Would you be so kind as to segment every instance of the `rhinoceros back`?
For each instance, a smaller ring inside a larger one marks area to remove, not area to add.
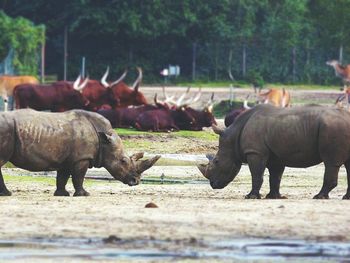
[[[45,170],[58,170],[69,166],[80,160],[87,159],[93,160],[98,149],[98,138],[94,127],[81,111],[71,111],[60,113],[39,112],[32,110],[25,109],[14,112],[15,133],[16,139],[14,153],[10,161],[17,166],[25,169],[34,171]]]

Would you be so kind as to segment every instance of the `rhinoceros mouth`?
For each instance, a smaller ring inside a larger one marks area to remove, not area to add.
[[[228,182],[225,182],[216,180],[214,181],[210,181],[210,184],[213,189],[222,189],[228,185]]]

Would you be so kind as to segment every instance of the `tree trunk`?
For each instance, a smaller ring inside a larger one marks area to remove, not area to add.
[[[67,54],[68,46],[68,31],[67,26],[65,26],[64,33],[64,50],[63,61],[64,59],[63,63],[64,65],[63,78],[66,82],[67,79],[67,64],[68,52]]]
[[[215,43],[215,81],[219,80],[218,79],[218,54],[219,52],[218,43]]]
[[[232,58],[233,54],[232,47],[230,47],[228,59],[228,74],[231,81],[234,81],[235,80],[232,74]]]
[[[196,79],[196,59],[197,47],[197,43],[193,43],[192,56],[192,80],[195,81]]]
[[[242,74],[244,78],[246,75],[246,44],[243,45],[242,58]]]
[[[296,80],[296,47],[293,47],[292,52],[292,80],[294,84]]]
[[[339,48],[339,63],[342,64],[343,60],[343,45],[341,44]]]

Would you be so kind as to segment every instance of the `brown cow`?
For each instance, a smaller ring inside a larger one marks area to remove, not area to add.
[[[344,88],[346,88],[346,86],[350,84],[350,65],[343,66],[336,60],[329,60],[331,61],[327,61],[326,64],[334,68],[336,76],[342,78],[343,84],[344,84]]]
[[[20,84],[26,84],[24,83],[33,84],[38,84],[39,82],[35,77],[31,76],[16,76],[2,75],[4,76],[0,76],[0,95],[3,99],[4,103],[4,111],[8,111],[8,100],[9,96],[13,96],[13,91],[16,86]]]
[[[77,80],[72,84],[72,82],[64,81],[60,81],[50,84],[43,85],[35,84],[25,84],[17,85],[14,90],[14,97],[16,104],[16,109],[27,108],[31,108],[37,110],[50,110],[54,112],[60,112],[72,109],[85,109],[89,102],[82,94],[82,90],[87,83],[89,79],[87,77],[81,85],[80,83],[81,77],[79,76]]]
[[[282,90],[273,88],[268,91],[264,93],[260,93],[259,96],[260,97],[260,101],[265,104],[270,104],[277,107],[289,107],[290,105],[290,93],[283,88]]]
[[[142,78],[142,69],[138,67],[137,69],[139,74],[132,87],[133,88],[129,88],[127,84],[126,84],[122,81],[116,84],[110,85],[113,91],[114,97],[119,100],[118,108],[119,107],[125,107],[131,105],[136,105],[134,106],[148,104],[144,94],[138,91]]]
[[[87,109],[92,111],[96,111],[102,108],[114,108],[119,104],[119,99],[114,96],[113,91],[111,87],[120,83],[125,77],[128,71],[125,71],[119,79],[109,84],[106,80],[109,73],[109,67],[101,79],[102,80],[89,80],[82,93],[85,98],[90,102]]]

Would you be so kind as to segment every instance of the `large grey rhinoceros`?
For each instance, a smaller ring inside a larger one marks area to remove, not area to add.
[[[234,123],[224,130],[219,129],[214,125],[213,130],[220,135],[219,142],[219,149],[215,157],[206,165],[199,165],[198,167],[205,177],[209,179],[213,189],[222,189],[235,178],[241,167],[242,163],[248,163],[252,178],[252,190],[245,198],[261,198],[259,191],[262,185],[264,171],[267,166],[269,172],[270,191],[265,198],[284,198],[279,192],[281,177],[286,166],[291,167],[309,167],[324,162],[325,168],[323,185],[319,193],[313,197],[317,199],[327,199],[330,191],[337,185],[339,167],[344,163],[347,171],[348,189],[343,199],[350,199],[350,113],[341,109],[313,105],[291,108],[278,108],[268,105],[259,105],[241,114]]]
[[[108,120],[98,114],[79,110],[74,110],[61,113],[40,112],[29,109],[24,109],[0,114],[0,167],[9,161],[18,167],[32,171],[57,171],[57,188],[54,195],[59,196],[70,196],[65,187],[71,174],[75,191],[74,196],[85,196],[89,195],[83,187],[84,178],[88,168],[95,167],[105,167],[114,178],[130,186],[137,185],[140,180],[141,173],[152,166],[161,156],[156,156],[147,160],[138,160],[143,157],[143,153],[135,154],[129,158],[124,152],[122,142],[118,135],[114,132]],[[6,187],[0,169],[0,195],[7,196],[12,194]]]

